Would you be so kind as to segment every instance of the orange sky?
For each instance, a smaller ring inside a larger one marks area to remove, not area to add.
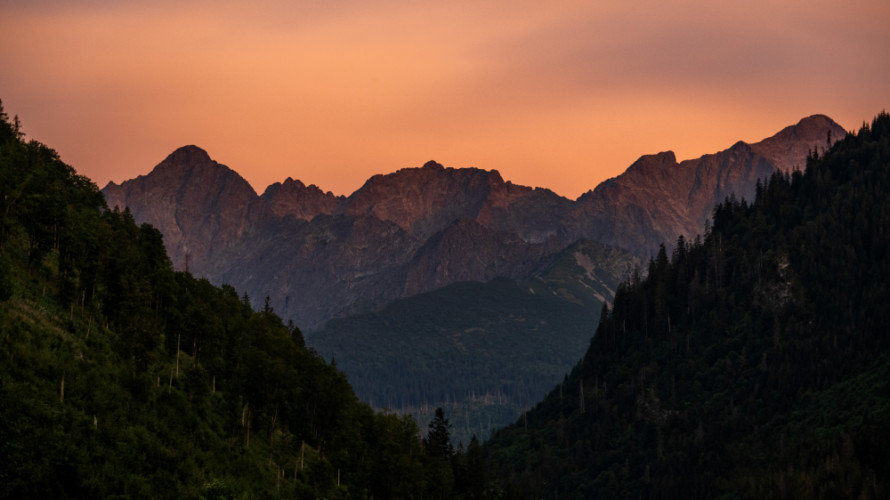
[[[250,2],[82,0],[0,1],[0,97],[8,114],[21,116],[24,133],[57,149],[64,160],[101,186],[144,174],[180,145],[196,144],[245,177],[260,193],[271,183],[290,176],[342,195],[353,192],[370,176],[435,160],[448,166],[496,169],[514,183],[549,188],[571,199],[622,171],[641,155],[672,149],[681,160],[724,149],[737,140],[755,142],[810,114],[825,113],[850,130],[890,106],[890,5],[886,0],[702,1],[425,1],[319,0]]]

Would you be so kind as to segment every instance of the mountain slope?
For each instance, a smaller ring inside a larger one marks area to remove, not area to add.
[[[728,201],[715,210],[712,230],[701,243],[678,242],[672,256],[662,251],[650,264],[647,279],[628,282],[617,291],[613,308],[602,318],[587,353],[565,381],[515,424],[498,432],[486,446],[502,478],[516,496],[531,498],[583,497],[738,498],[884,498],[890,493],[890,432],[885,422],[890,415],[890,394],[885,376],[890,372],[890,341],[885,333],[890,316],[890,259],[890,115],[880,114],[871,125],[843,139],[821,157],[809,159],[805,173],[777,174],[758,189],[755,203]]]
[[[226,258],[230,267],[215,278],[222,282],[237,283],[250,293],[264,293],[272,296],[271,303],[277,312],[310,329],[318,328],[329,318],[374,309],[401,296],[404,285],[405,266],[420,245],[419,241],[394,223],[369,216],[318,215],[309,222],[291,219],[268,221],[251,229],[247,238],[237,242]],[[254,303],[259,303],[261,296],[254,295]]]
[[[415,253],[407,266],[404,293],[408,296],[434,289],[453,283],[468,281],[487,281],[499,277],[519,279],[527,277],[540,266],[544,259],[562,250],[564,245],[554,238],[538,243],[527,242],[514,233],[494,231],[471,219],[459,219],[432,236]]]

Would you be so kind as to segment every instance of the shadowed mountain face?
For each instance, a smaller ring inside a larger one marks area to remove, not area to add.
[[[118,185],[110,182],[103,190],[110,206],[129,207],[138,222],[149,222],[161,230],[174,265],[219,283],[227,282],[248,293],[257,304],[267,295],[277,312],[309,330],[318,328],[331,318],[372,310],[393,300],[461,281],[486,281],[498,276],[525,280],[567,246],[582,238],[624,248],[644,258],[653,255],[661,242],[672,243],[680,234],[692,237],[701,232],[714,204],[731,193],[751,199],[757,180],[773,172],[803,166],[807,153],[845,135],[844,129],[826,117],[817,115],[806,119],[757,144],[738,143],[726,151],[678,163],[672,151],[639,158],[624,174],[603,183],[574,202],[545,189],[534,189],[505,182],[497,171],[446,168],[434,162],[373,177],[349,197],[339,197],[291,179],[271,185],[260,197],[239,174],[213,160],[201,149],[191,145],[175,151],[149,174]]]

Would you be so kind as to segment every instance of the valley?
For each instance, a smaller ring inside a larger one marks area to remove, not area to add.
[[[361,256],[370,238],[399,250],[391,238],[414,245],[409,263],[420,290],[328,320],[322,328],[304,331],[276,313],[269,295],[260,307],[248,294],[174,268],[160,230],[105,202],[106,196],[40,142],[25,143],[5,118],[0,129],[0,191],[6,204],[0,232],[0,344],[5,362],[0,369],[0,452],[7,465],[0,475],[13,498],[129,495],[207,497],[553,498],[580,496],[759,497],[782,491],[793,497],[881,498],[888,492],[886,312],[889,115],[883,115],[824,150],[810,148],[803,169],[779,170],[754,183],[752,201],[731,193],[715,207],[702,235],[658,245],[653,259],[583,237],[565,245],[537,219],[521,238],[507,213],[490,209],[485,217],[461,217],[437,232],[436,209],[394,207],[346,214],[344,197],[305,220],[255,200],[239,211],[222,200],[249,192],[233,172],[202,164],[207,153],[191,147],[174,154],[196,164],[192,180],[223,173],[216,194],[180,186],[199,201],[174,213],[180,227],[204,232],[211,244],[183,247],[184,266],[190,269],[192,248],[221,269],[261,226],[271,240],[299,227],[313,263],[335,261],[324,251],[330,243],[351,241]],[[462,187],[497,177],[480,171],[460,172],[429,163],[420,174],[452,175]],[[678,171],[671,154],[639,161],[631,169]],[[408,283],[408,273],[390,275],[374,258],[366,267],[380,283]],[[314,211],[308,204],[290,203],[307,215]],[[294,191],[320,192],[290,181]],[[216,212],[194,211],[209,202]],[[513,194],[541,191],[508,187]]]

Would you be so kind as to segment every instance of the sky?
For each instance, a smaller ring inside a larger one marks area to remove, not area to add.
[[[8,115],[19,115],[25,135],[57,149],[63,160],[101,186],[146,174],[176,148],[193,143],[242,175],[260,194],[270,184],[290,177],[347,196],[371,176],[436,161],[450,167],[475,167],[497,171],[513,183],[550,189],[571,199],[622,172],[641,155],[671,150],[682,160],[725,149],[737,141],[756,142],[811,114],[826,114],[851,131],[890,106],[890,2],[883,0],[753,0],[746,2],[715,0],[553,1],[300,0],[264,1],[0,0],[0,98]]]

